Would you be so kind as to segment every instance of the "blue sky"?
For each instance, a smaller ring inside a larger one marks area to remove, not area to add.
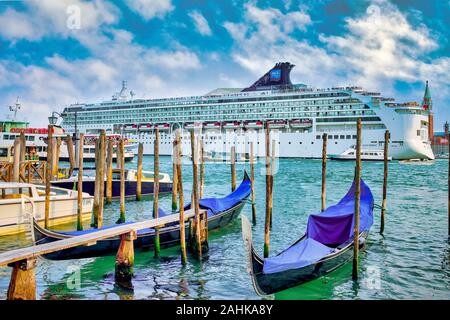
[[[0,83],[1,111],[3,118],[9,113],[7,108],[19,95],[23,105],[22,115],[36,126],[45,125],[51,111],[61,111],[65,105],[76,102],[94,102],[111,98],[112,94],[120,89],[121,80],[126,80],[137,97],[150,98],[173,96],[200,95],[219,87],[247,87],[278,61],[289,61],[296,65],[291,76],[293,82],[306,84],[315,87],[329,87],[339,85],[359,85],[401,101],[422,101],[425,80],[429,80],[434,106],[436,131],[441,131],[442,124],[450,118],[450,44],[448,39],[450,24],[450,0],[333,0],[296,1],[240,0],[194,1],[164,0],[87,1],[77,0],[40,0],[36,1],[0,1]]]

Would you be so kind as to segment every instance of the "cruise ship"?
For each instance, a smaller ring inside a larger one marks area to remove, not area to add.
[[[95,103],[79,103],[66,106],[61,114],[63,118],[62,125],[67,132],[73,132],[75,127],[88,134],[97,134],[101,128],[112,134],[121,134],[132,140],[144,143],[144,153],[149,155],[153,153],[154,130],[158,128],[161,136],[160,155],[171,155],[175,129],[181,129],[184,155],[190,155],[189,130],[196,130],[203,140],[205,152],[229,152],[232,145],[236,145],[236,153],[249,153],[250,143],[254,143],[256,156],[264,156],[264,123],[268,123],[271,130],[271,137],[276,143],[276,157],[320,158],[322,150],[322,133],[328,133],[328,153],[339,154],[355,144],[357,119],[362,118],[362,143],[383,146],[385,129],[391,133],[389,152],[393,159],[434,159],[429,139],[432,126],[431,100],[427,83],[423,104],[415,102],[398,103],[392,98],[383,97],[380,93],[367,91],[358,86],[346,87],[315,88],[302,84],[293,84],[290,79],[290,73],[294,65],[288,62],[279,62],[248,88],[219,88],[201,96],[149,99],[137,99],[132,91],[128,92],[126,80],[122,84],[121,91],[113,95],[112,100]]]

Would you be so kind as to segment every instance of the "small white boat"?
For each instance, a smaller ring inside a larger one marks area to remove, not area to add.
[[[206,129],[220,129],[221,127],[221,123],[219,122],[207,122],[203,124],[203,127]]]
[[[365,149],[363,146],[361,149],[361,160],[364,161],[384,161],[384,150],[380,149]],[[352,146],[340,154],[336,155],[330,155],[330,159],[335,160],[346,161],[356,160],[356,148],[353,144]],[[388,157],[388,161],[392,161],[392,157]]]
[[[204,155],[204,159],[203,157],[205,163],[230,163],[231,159],[231,153],[225,152],[214,152],[216,151],[211,152],[205,151]],[[235,163],[250,163],[250,155],[247,153],[236,153],[236,156]],[[254,157],[253,161],[253,165],[257,163],[257,159],[258,158]],[[191,156],[188,157],[191,159],[192,162]]]
[[[244,123],[244,127],[248,129],[261,129],[265,126],[264,125],[262,121],[247,121]]]
[[[139,131],[143,132],[150,131],[152,129],[152,125],[150,124],[140,124],[138,128],[139,128]]]
[[[232,122],[226,122],[223,124],[223,128],[228,129],[237,129],[241,127],[241,123],[238,121],[234,121]]]
[[[159,123],[161,124],[156,124],[155,123],[154,128],[159,130],[160,131],[166,131],[170,130],[170,124],[168,123]]]
[[[294,119],[290,121],[290,126],[293,128],[300,128],[298,129],[308,128],[312,127],[312,120],[310,119]]]
[[[34,217],[40,225],[44,225],[45,217],[45,186],[23,183],[0,182],[0,235],[8,235],[21,233],[26,231],[29,226],[30,219],[34,214]],[[49,224],[52,226],[76,221],[77,217],[77,191],[64,189],[55,187],[51,187],[50,192],[50,201]],[[86,193],[83,193],[83,220],[90,220],[93,204],[93,197]]]
[[[134,131],[138,129],[136,128],[138,128],[136,124],[132,124],[130,125],[124,125],[123,130],[126,131]]]
[[[285,120],[268,120],[269,128],[274,129],[281,129],[286,127],[287,123]]]

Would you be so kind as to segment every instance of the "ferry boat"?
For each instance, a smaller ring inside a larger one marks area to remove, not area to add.
[[[122,82],[122,90],[109,101],[73,104],[65,107],[61,114],[63,118],[62,126],[69,132],[74,132],[75,124],[75,115],[77,115],[77,126],[81,131],[94,132],[104,129],[109,133],[123,134],[131,139],[144,143],[144,154],[153,154],[154,133],[152,131],[141,133],[121,130],[123,124],[134,125],[137,119],[142,122],[171,124],[170,129],[161,133],[160,155],[171,155],[175,129],[181,129],[183,155],[190,155],[189,129],[196,123],[200,123],[200,135],[205,143],[205,151],[230,152],[231,145],[236,145],[236,153],[249,153],[250,141],[255,146],[255,156],[264,156],[264,127],[260,124],[270,121],[279,127],[270,134],[278,142],[277,157],[321,158],[322,148],[321,134],[327,133],[331,138],[327,148],[330,154],[340,154],[356,143],[356,123],[358,118],[362,119],[363,143],[374,143],[381,147],[384,143],[384,132],[389,129],[391,136],[389,151],[393,159],[435,159],[429,140],[429,131],[432,123],[431,98],[428,91],[422,104],[412,103],[397,103],[391,98],[385,98],[380,93],[368,91],[356,86],[316,88],[301,84],[293,84],[290,79],[290,73],[294,65],[288,62],[279,62],[248,88],[219,88],[201,96],[197,96],[151,99],[135,99],[134,95],[127,94],[127,81]],[[222,122],[221,130],[205,128],[201,123]],[[303,122],[296,119],[309,119]]]
[[[27,226],[31,221],[31,228],[33,223],[30,218],[34,217],[40,225],[43,225],[45,218],[45,187],[27,183],[0,182],[0,235],[10,235],[25,232]],[[55,187],[51,187],[50,192],[50,201],[49,224],[52,226],[76,221],[77,217],[77,191],[63,189]],[[86,193],[83,193],[83,206],[82,219],[86,220],[90,219],[93,205],[93,197]]]
[[[47,156],[47,148],[48,128],[32,128],[28,127],[29,123],[20,121],[0,121],[0,153],[4,155],[0,157],[2,161],[11,161],[13,152],[12,149],[15,139],[23,132],[25,136],[26,144],[26,151],[25,160],[46,160]],[[67,133],[60,126],[54,125],[52,130],[54,138],[61,138],[60,155],[60,161],[69,161],[69,157],[66,142]],[[95,142],[98,137],[98,135],[86,135],[85,140],[83,160],[86,162],[95,162]],[[124,158],[126,162],[132,161],[134,157],[134,150],[136,145],[125,139],[125,147]],[[115,149],[121,136],[117,134],[107,135],[107,139],[113,140],[114,144]],[[116,161],[116,152],[113,152],[113,161]]]
[[[361,161],[384,161],[384,149],[373,149],[362,146],[361,151]],[[337,155],[330,155],[330,159],[334,160],[345,161],[356,161],[356,148],[353,144],[351,147],[346,150],[342,153]],[[388,161],[392,161],[392,157],[388,156]]]

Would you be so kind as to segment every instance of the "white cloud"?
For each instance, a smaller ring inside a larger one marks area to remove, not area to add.
[[[444,57],[428,61],[426,55],[439,47],[439,43],[425,25],[413,26],[408,22],[406,15],[388,1],[379,0],[370,5],[364,14],[356,18],[346,18],[345,23],[346,33],[339,36],[330,36],[320,35],[319,39],[325,46],[317,46],[306,40],[297,38],[291,34],[294,29],[304,30],[312,22],[305,12],[300,11],[283,14],[278,10],[273,8],[261,9],[252,4],[247,5],[244,20],[240,23],[225,22],[224,26],[236,43],[232,56],[237,63],[259,75],[279,61],[289,61],[298,65],[293,71],[293,78],[314,86],[326,86],[356,84],[394,95],[393,83],[398,80],[414,83],[430,79],[436,89],[445,94],[449,94],[448,84],[450,80],[450,57]]]
[[[171,0],[126,0],[127,5],[134,11],[146,20],[149,20],[155,17],[162,17],[166,14],[174,9]]]
[[[196,28],[198,32],[202,35],[208,36],[212,35],[212,32],[209,25],[207,20],[206,19],[200,12],[196,11],[193,11],[189,13],[189,15],[193,21]]]
[[[11,8],[6,9],[0,16],[0,36],[10,40],[18,40],[25,39],[31,41],[37,41],[46,36],[57,35],[65,38],[70,37],[76,38],[87,34],[95,34],[101,26],[114,24],[118,19],[118,11],[116,7],[110,3],[100,0],[96,0],[88,2],[80,0],[60,0],[58,1],[46,0],[26,2],[26,10],[22,12]],[[68,6],[75,6],[79,8],[80,12],[80,29],[71,29],[67,27],[67,22],[71,15],[67,11]]]

